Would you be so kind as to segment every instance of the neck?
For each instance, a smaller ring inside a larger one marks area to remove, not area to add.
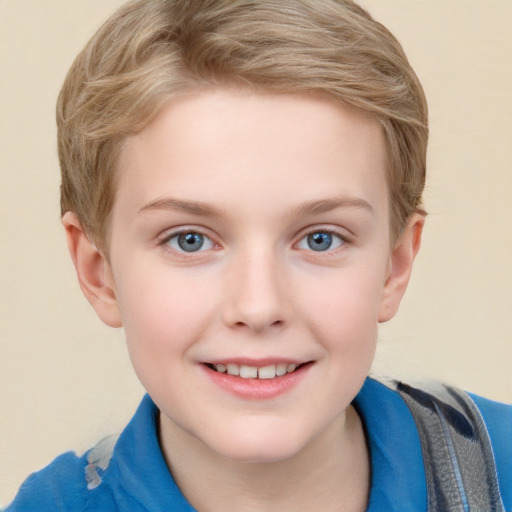
[[[287,460],[267,463],[255,463],[232,461],[213,452],[201,442],[179,428],[171,428],[161,423],[160,440],[165,459],[180,490],[195,509],[201,512],[212,512],[233,510],[247,512],[265,511],[270,512],[277,511],[281,512],[303,510],[358,512],[366,510],[370,477],[369,458],[361,422],[353,407],[349,407],[344,415],[340,417],[324,432],[301,451]]]

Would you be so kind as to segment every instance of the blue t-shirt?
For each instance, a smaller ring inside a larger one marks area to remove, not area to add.
[[[111,458],[108,439],[80,458],[71,452],[63,454],[41,471],[30,476],[21,487],[14,501],[4,512],[86,512],[126,512],[193,512],[194,510],[181,493],[168,470],[158,443],[158,409],[146,394],[131,421],[116,441]],[[371,458],[371,488],[367,512],[427,511],[427,497],[426,480],[419,437],[413,418],[407,406],[399,394],[376,380],[368,379],[353,403],[361,417],[366,432]],[[471,395],[483,416],[494,451],[501,494],[506,511],[512,510],[512,407]]]

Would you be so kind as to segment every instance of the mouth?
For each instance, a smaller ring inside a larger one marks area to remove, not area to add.
[[[271,380],[282,377],[295,372],[306,365],[312,364],[312,361],[301,363],[302,364],[281,362],[273,364],[267,364],[264,366],[253,366],[244,364],[230,363],[221,363],[217,364],[209,363],[204,363],[205,366],[217,373],[224,374],[245,379],[267,380]]]
[[[315,361],[308,361],[302,362],[295,360],[274,360],[273,359],[251,360],[235,359],[204,362],[200,364],[212,382],[225,391],[243,400],[256,401],[264,401],[273,399],[288,393],[306,379]]]

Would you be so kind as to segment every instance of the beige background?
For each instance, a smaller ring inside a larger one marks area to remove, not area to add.
[[[130,417],[143,392],[132,372],[124,347],[122,333],[101,325],[81,295],[65,247],[58,211],[58,167],[55,145],[54,106],[58,91],[71,60],[107,14],[120,4],[120,0],[0,0],[0,459],[0,503],[7,504],[24,477],[67,449],[83,451],[100,437],[120,429]],[[512,0],[459,1],[365,0],[364,4],[399,37],[424,84],[429,99],[431,115],[431,138],[426,205],[430,213],[421,252],[409,292],[398,318],[382,329],[375,373],[408,377],[434,376],[497,400],[512,402],[512,342],[510,332],[512,312],[512,93]]]

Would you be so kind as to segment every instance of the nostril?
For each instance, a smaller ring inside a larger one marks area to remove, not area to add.
[[[248,327],[252,330],[261,330],[254,321],[252,324],[248,322],[239,321],[234,324],[234,327],[242,328],[246,328]],[[268,326],[271,327],[278,327],[278,328],[283,326],[285,322],[281,320],[275,320],[277,321],[270,322]],[[252,327],[256,324],[256,328]]]

